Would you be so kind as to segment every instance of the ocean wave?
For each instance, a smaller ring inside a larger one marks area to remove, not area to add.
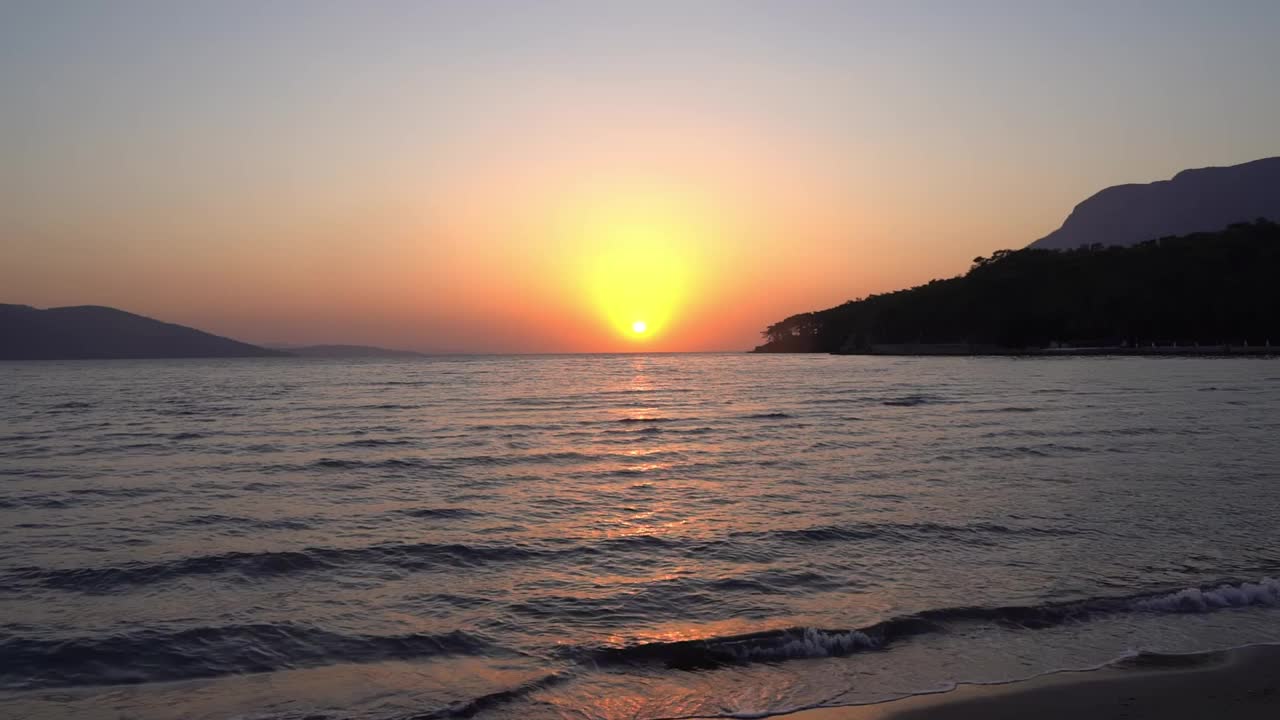
[[[271,519],[261,519],[213,513],[189,516],[174,520],[171,524],[194,526],[238,526],[262,530],[289,530],[306,529],[312,525],[304,520],[283,518]]]
[[[624,444],[631,438],[662,435],[667,436],[697,436],[715,433],[717,429],[707,426],[702,426],[686,428],[674,427],[657,423],[638,423],[634,425],[627,425],[619,429],[608,429],[600,431],[600,434],[614,438],[609,441],[613,444]],[[591,437],[596,433],[584,432],[576,435],[583,437]]]
[[[500,616],[529,619],[539,624],[572,618],[602,629],[624,626],[634,618],[661,617],[669,608],[678,607],[688,617],[767,616],[778,601],[765,596],[810,596],[814,593],[860,585],[857,579],[804,571],[789,571],[776,569],[751,571],[714,578],[683,577],[666,579],[634,587],[623,587],[605,591],[575,592],[568,586],[560,585],[558,595],[545,591],[530,597],[513,598],[501,606]]]
[[[332,469],[388,468],[419,467],[432,467],[433,463],[415,458],[393,458],[374,461],[368,461],[352,459],[323,458],[312,463],[312,467]]]
[[[494,466],[498,467],[529,464],[554,464],[572,462],[584,462],[597,461],[601,459],[601,455],[594,453],[586,453],[574,451],[555,451],[528,454],[524,455],[482,455],[454,458],[449,461],[460,466]]]
[[[939,396],[926,394],[911,394],[903,396],[893,397],[881,399],[880,404],[892,407],[911,407],[928,404],[934,404],[951,402],[946,399]]]
[[[168,488],[153,486],[125,486],[123,487],[101,487],[71,488],[64,491],[69,494],[79,496],[90,496],[134,498],[169,492]]]
[[[1163,614],[1211,612],[1222,609],[1255,606],[1280,607],[1280,582],[1270,577],[1256,581],[1230,581],[1169,591],[1159,591],[1116,596],[1107,596],[1033,606],[966,607],[927,611],[916,616],[935,622],[964,621],[988,621],[1020,629],[1038,629],[1105,616],[1128,613],[1154,613]]]
[[[237,552],[189,557],[167,562],[132,562],[110,567],[46,568],[31,566],[15,568],[0,576],[9,585],[33,585],[66,591],[94,594],[173,581],[188,577],[234,575],[247,579],[260,579],[305,572],[334,570],[346,567],[366,569],[379,567],[400,570],[427,570],[442,567],[475,567],[489,563],[528,560],[553,553],[515,546],[494,546],[420,543],[416,544],[380,545],[360,548],[311,548],[294,551],[259,552]]]
[[[628,428],[620,429],[610,429],[602,431],[602,434],[610,436],[617,436],[621,439],[617,442],[626,443],[629,439],[639,435],[655,435],[664,433],[664,428],[657,424],[644,424],[635,429]],[[593,433],[585,432],[572,434],[575,436],[590,437]]]
[[[778,540],[805,542],[821,542],[863,540],[895,541],[899,542],[917,540],[946,540],[961,543],[991,544],[994,536],[1062,537],[1079,534],[1078,530],[1063,527],[1011,526],[988,522],[982,522],[959,525],[951,525],[929,522],[917,523],[861,523],[849,525],[832,525],[759,532],[754,531],[735,533],[736,536],[753,535],[764,535]]]
[[[497,691],[466,700],[453,703],[444,708],[422,714],[416,714],[405,720],[443,720],[455,718],[469,718],[491,708],[518,700],[535,692],[546,689],[566,681],[570,677],[564,674],[553,673],[515,687]]]
[[[809,593],[815,591],[829,590],[850,585],[850,581],[814,572],[801,570],[791,571],[779,570],[767,570],[746,575],[726,577],[703,581],[707,589],[717,593],[730,592],[745,592],[765,594],[778,594]]]
[[[516,653],[483,637],[462,631],[439,634],[347,635],[306,625],[268,623],[181,629],[145,629],[121,634],[63,639],[24,637],[13,631],[0,644],[0,688],[24,689],[156,682],[233,674],[266,672],[339,663],[359,663],[449,655],[502,656]],[[1280,606],[1280,581],[1265,577],[1257,582],[1229,582],[1199,587],[1026,606],[940,608],[889,619],[863,627],[840,629],[794,627],[690,640],[652,642],[606,647],[561,646],[552,652],[579,668],[655,665],[674,670],[698,670],[733,665],[848,656],[867,651],[888,649],[892,644],[925,634],[952,632],[966,625],[990,623],[1012,631],[1032,631],[1124,613],[1161,613],[1212,612],[1228,608]],[[527,684],[453,704],[424,717],[467,717],[561,681],[569,675],[557,673]]]
[[[640,534],[605,538],[583,537],[549,540],[540,545],[454,544],[421,543],[376,545],[350,548],[310,547],[294,550],[228,553],[192,556],[164,562],[131,562],[114,566],[69,568],[17,567],[0,575],[1,582],[93,594],[176,581],[188,577],[229,575],[246,580],[258,580],[300,573],[345,570],[365,572],[389,569],[399,571],[428,571],[444,568],[468,568],[500,563],[578,558],[612,558],[632,562],[637,556],[649,563],[672,557],[696,557],[738,562],[765,562],[785,551],[776,544],[865,541],[908,542],[947,542],[984,545],[997,544],[1002,536],[1059,538],[1079,531],[1054,527],[1019,527],[988,523],[951,526],[934,523],[872,523],[843,526],[837,525],[763,531],[738,531],[727,536],[694,538],[672,535]],[[270,521],[216,514],[182,518],[183,524],[247,524],[269,529],[294,526],[278,523],[307,523],[302,520]],[[394,512],[428,519],[460,519],[478,514],[466,508],[430,507],[401,509]]]
[[[448,507],[442,507],[438,508],[414,508],[397,511],[401,514],[407,515],[412,517],[440,519],[454,519],[480,516],[481,513],[466,508]]]
[[[338,663],[363,663],[453,655],[506,654],[510,653],[477,635],[458,631],[441,634],[418,633],[399,635],[345,635],[302,624],[257,624],[189,628],[175,631],[151,629],[102,636],[55,639],[8,637],[0,641],[0,688],[15,690],[77,686],[133,684],[276,671]]]
[[[1264,578],[1257,583],[1246,582],[1233,585],[1228,583],[1206,588],[1190,588],[1154,597],[1134,600],[1134,608],[1142,611],[1196,613],[1227,608],[1257,606],[1280,606],[1280,581],[1270,578]]]
[[[0,443],[22,442],[27,441],[49,439],[50,433],[19,433],[8,435],[0,435]]]
[[[1040,457],[1050,457],[1066,454],[1095,453],[1098,449],[1081,446],[1055,443],[1050,442],[1036,445],[1003,446],[995,445],[977,446],[958,451],[957,455],[966,456],[976,455],[984,457],[1001,458]]]
[[[87,409],[92,407],[92,403],[81,401],[69,401],[60,403],[50,406],[50,409],[60,410],[67,409]]]
[[[348,447],[363,448],[412,445],[414,441],[403,439],[394,439],[367,438],[339,443],[338,447]]]
[[[21,496],[6,499],[0,498],[0,508],[10,509],[22,507],[44,509],[64,509],[72,506],[80,501],[73,499],[67,499],[51,496]]]
[[[935,609],[889,619],[862,628],[838,629],[798,627],[694,640],[648,643],[577,651],[585,660],[603,665],[657,664],[672,669],[706,669],[732,664],[844,656],[867,650],[882,649],[896,641],[928,633],[945,632],[962,624],[989,623],[1017,631],[1035,631],[1122,613],[1200,613],[1242,607],[1280,607],[1280,581],[1266,577],[1258,582],[1238,582],[1164,592],[1097,598],[1033,606],[961,607]]]
[[[354,458],[342,458],[324,457],[305,464],[277,464],[265,466],[261,469],[266,472],[298,472],[348,470],[391,470],[424,469],[435,471],[447,471],[452,469],[451,463],[435,461],[422,458],[409,456],[366,460]]]
[[[793,628],[703,639],[647,643],[586,651],[583,659],[603,666],[620,665],[657,664],[669,669],[686,670],[710,669],[727,665],[849,655],[859,651],[879,648],[885,644],[890,626],[900,624],[905,633],[912,624],[904,620],[885,623],[867,630],[826,630],[815,628]]]

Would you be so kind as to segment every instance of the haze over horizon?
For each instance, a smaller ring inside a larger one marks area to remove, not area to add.
[[[1027,244],[1057,228],[1075,204],[1106,186],[1168,178],[1184,168],[1234,164],[1277,154],[1280,96],[1273,92],[1280,4],[1088,3],[1053,9],[1016,4],[707,2],[619,5],[579,2],[299,3],[15,3],[0,6],[0,239],[0,301],[44,306],[107,305],[255,343],[356,343],[429,351],[744,350],[776,318],[963,272],[975,256]]]

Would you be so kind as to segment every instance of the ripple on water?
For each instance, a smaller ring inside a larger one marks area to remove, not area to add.
[[[274,360],[31,364],[0,411],[0,598],[8,612],[0,631],[0,715],[25,716],[34,701],[44,716],[109,714],[150,719],[187,711],[201,697],[217,697],[222,716],[323,714],[372,720],[406,707],[423,717],[659,717],[767,713],[825,701],[861,702],[963,679],[982,681],[1104,662],[1127,650],[1183,651],[1280,638],[1280,563],[1271,534],[1280,519],[1280,450],[1274,440],[1280,386],[1268,361],[1053,360],[693,355],[427,359],[389,363]],[[267,711],[247,674],[264,673],[280,691]],[[21,691],[74,687],[64,698]]]

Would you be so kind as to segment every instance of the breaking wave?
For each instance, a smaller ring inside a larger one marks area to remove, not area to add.
[[[923,634],[946,631],[965,624],[990,623],[1009,629],[1034,631],[1124,613],[1196,613],[1253,606],[1280,607],[1280,581],[1266,577],[1258,582],[1236,582],[1174,591],[1099,598],[1034,606],[962,607],[936,609],[886,620],[866,627],[851,629],[789,628],[748,634],[671,642],[657,642],[588,651],[586,658],[601,664],[654,663],[673,669],[704,669],[732,664],[843,656],[866,650],[882,649],[896,641]]]

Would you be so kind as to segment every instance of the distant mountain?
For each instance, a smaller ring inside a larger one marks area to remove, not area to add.
[[[1094,244],[1127,246],[1155,238],[1221,230],[1231,224],[1263,218],[1280,221],[1280,157],[1271,157],[1233,166],[1184,170],[1171,179],[1144,184],[1127,184],[1107,188],[1078,204],[1060,228],[1029,246],[1038,249],[1071,249]]]
[[[214,335],[192,328],[160,321],[108,307],[82,306],[39,309],[24,305],[0,304],[0,360],[167,358],[280,356],[284,353]]]
[[[300,346],[283,345],[272,346],[293,355],[304,357],[325,358],[407,358],[426,357],[423,353],[405,350],[391,349],[371,346],[336,344]]]

